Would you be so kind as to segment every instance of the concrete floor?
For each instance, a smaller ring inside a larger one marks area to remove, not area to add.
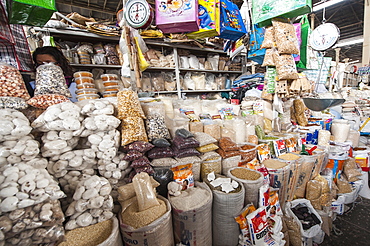
[[[370,245],[370,200],[365,198],[359,197],[354,205],[353,209],[346,213],[342,215],[338,215],[333,223],[335,226],[343,234],[338,235],[332,231],[330,237],[326,235],[324,241],[320,246],[366,246]],[[354,204],[349,204],[350,206]]]

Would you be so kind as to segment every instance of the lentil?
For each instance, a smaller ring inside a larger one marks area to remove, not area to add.
[[[258,172],[246,169],[247,168],[236,168],[232,170],[231,169],[230,173],[237,178],[247,180],[256,180],[260,178],[261,176],[262,175]]]

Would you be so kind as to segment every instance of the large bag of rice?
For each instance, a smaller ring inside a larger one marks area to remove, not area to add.
[[[196,187],[188,189],[182,192],[180,196],[170,196],[169,199],[172,207],[173,219],[173,226],[175,241],[175,243],[181,243],[189,246],[202,245],[212,245],[212,192],[205,183],[195,182]]]
[[[222,191],[216,190],[212,190],[213,196],[212,217],[213,233],[213,246],[238,245],[240,231],[239,230],[239,225],[236,223],[234,218],[239,214],[242,209],[244,205],[244,199],[245,193],[244,186],[238,181],[239,187],[234,192],[226,193]]]

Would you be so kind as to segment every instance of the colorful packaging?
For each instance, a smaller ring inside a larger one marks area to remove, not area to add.
[[[236,217],[235,216],[235,220],[239,225],[239,227],[241,231],[242,235],[242,240],[239,242],[243,245],[252,245],[252,243],[250,239],[250,235],[247,218],[246,217],[251,213],[255,211],[256,209],[253,204],[249,204],[245,207],[244,207],[240,215]]]
[[[182,190],[185,190],[189,188],[194,187],[194,181],[192,169],[192,164],[187,164],[183,165],[180,165],[172,167],[171,169],[173,173],[174,177],[173,176],[174,181],[182,185]]]
[[[199,27],[199,31],[188,33],[187,36],[194,39],[197,38],[202,38],[213,37],[219,35],[220,29],[220,4],[219,0],[212,0],[208,1],[204,0],[198,0],[198,11]]]
[[[239,10],[238,6],[229,0],[221,0],[220,15],[220,23],[221,21],[220,33],[219,37],[225,39],[236,41],[247,33],[242,17]]]
[[[267,212],[266,211],[266,207],[260,207],[255,211],[248,215],[247,218],[250,235],[251,240],[253,245],[262,246],[272,245],[276,245],[275,241],[269,236],[269,217]]]
[[[276,157],[280,156],[281,155],[286,153],[287,152],[285,144],[285,141],[282,139],[278,140],[273,141],[274,149]]]
[[[198,18],[198,1],[194,0],[184,0],[186,1],[178,0],[172,0],[168,1],[156,0],[155,3],[155,8],[156,24],[159,29],[164,33],[177,33],[199,31]]]
[[[262,163],[263,161],[271,158],[270,149],[269,144],[259,144],[261,145],[257,145],[257,154],[258,160]]]
[[[264,185],[260,188],[259,192],[260,192],[259,196],[260,200],[259,203],[260,207],[265,206],[269,216],[281,215],[283,214],[281,208],[278,195],[278,189],[274,189],[268,186],[269,185]]]

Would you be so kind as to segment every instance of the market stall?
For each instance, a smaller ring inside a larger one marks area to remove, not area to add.
[[[338,41],[339,31],[333,23],[324,23],[314,29],[305,15],[312,11],[311,1],[295,1],[282,10],[278,1],[268,3],[268,7],[254,0],[251,12],[241,13],[237,5],[228,0],[217,2],[201,1],[148,3],[144,0],[130,0],[125,5],[116,22],[108,24],[74,13],[67,15],[57,14],[58,19],[48,20],[56,9],[25,3],[1,8],[8,13],[1,20],[8,26],[10,22],[21,24],[33,35],[29,41],[35,64],[33,88],[29,87],[22,70],[12,64],[0,62],[0,245],[9,245],[290,245],[294,246],[320,244],[329,233],[336,216],[344,213],[347,204],[353,204],[359,196],[370,197],[367,181],[370,148],[366,135],[370,132],[367,82],[369,69],[360,68],[363,86],[356,88],[345,87],[332,76],[340,67],[323,53]],[[12,15],[17,8],[23,13],[27,4],[37,9],[49,9],[38,22],[21,22]],[[35,50],[33,46],[56,46],[64,59]],[[323,31],[331,34],[331,39],[321,43]],[[249,71],[248,63],[258,67],[259,73]],[[51,55],[55,61],[39,60],[46,55]],[[4,45],[14,45],[8,37]],[[300,20],[293,21],[298,15],[304,15]],[[246,13],[248,21],[242,19]]]

